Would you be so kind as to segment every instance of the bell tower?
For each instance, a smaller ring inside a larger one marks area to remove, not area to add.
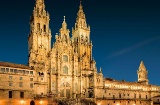
[[[80,1],[79,12],[78,10],[76,21],[75,26],[76,27],[72,28],[72,41],[75,47],[74,48],[75,52],[77,52],[79,56],[80,59],[83,60],[82,69],[88,69],[90,68],[90,64],[92,57],[92,44],[90,40],[90,26],[87,25],[86,20],[85,13],[84,15],[82,3]]]
[[[142,60],[139,67],[138,71],[137,69],[138,78],[138,82],[145,84],[148,84],[149,80],[148,79],[148,71],[147,71],[145,66]]]
[[[44,2],[44,0],[36,0],[36,3],[34,8],[33,13],[30,20],[30,32],[28,40],[29,60],[29,66],[34,68],[38,71],[42,71],[41,65],[42,66],[44,67],[44,65],[47,55],[51,48],[51,32],[49,26],[49,20],[50,20],[48,12],[46,12]]]
[[[38,93],[35,94],[44,94],[47,92],[47,88],[48,78],[47,72],[49,68],[49,63],[48,54],[51,49],[51,32],[49,27],[49,23],[50,19],[49,14],[50,13],[46,12],[45,7],[44,0],[36,0],[36,2],[32,15],[30,19],[30,31],[29,35],[28,40],[29,60],[28,62],[30,67],[35,68],[33,69],[37,72],[35,76],[37,80],[36,79],[37,83],[35,86],[35,88]]]

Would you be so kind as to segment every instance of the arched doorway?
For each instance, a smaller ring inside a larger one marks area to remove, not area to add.
[[[35,105],[35,102],[32,100],[30,103],[30,105]]]

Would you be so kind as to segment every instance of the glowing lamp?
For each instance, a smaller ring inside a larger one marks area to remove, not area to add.
[[[25,103],[24,100],[21,100],[20,103],[23,104]]]
[[[99,105],[101,105],[101,103],[96,104]]]
[[[43,104],[43,101],[41,99],[40,104]]]

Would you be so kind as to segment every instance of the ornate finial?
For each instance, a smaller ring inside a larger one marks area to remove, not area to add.
[[[102,68],[100,66],[100,73],[102,73]]]
[[[80,6],[79,6],[81,10],[82,8],[82,1],[80,1]]]
[[[141,61],[140,66],[139,68],[144,69],[145,69],[144,63],[145,62]]]
[[[64,22],[65,20],[65,15],[64,17]]]

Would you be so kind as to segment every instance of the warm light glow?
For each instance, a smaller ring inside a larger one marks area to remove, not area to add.
[[[43,104],[43,101],[41,99],[40,104]]]
[[[96,104],[99,105],[101,105],[101,103]]]
[[[21,100],[20,103],[23,104],[26,102],[23,100]]]
[[[116,105],[120,105],[118,102]]]
[[[134,103],[133,105],[135,105]]]

